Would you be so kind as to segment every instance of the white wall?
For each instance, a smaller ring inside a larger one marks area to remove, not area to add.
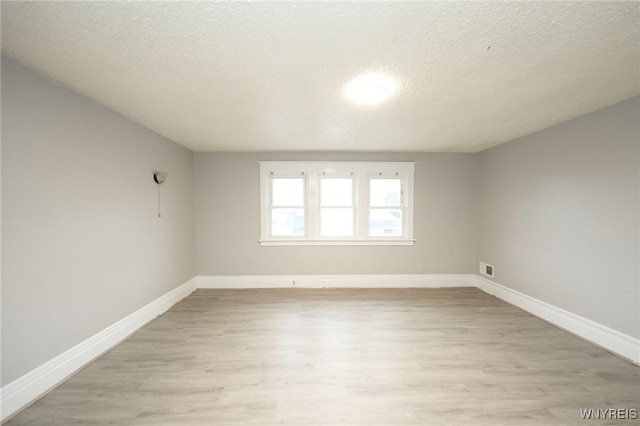
[[[637,338],[640,334],[640,251],[639,247],[640,189],[639,163],[640,159],[639,101],[637,97],[483,152],[479,154],[478,229],[477,260],[493,264],[496,270],[493,281]]]
[[[195,275],[195,257],[193,195],[193,153],[186,149],[112,112],[47,81],[19,66],[2,60],[2,280],[2,386],[58,355],[189,280]],[[157,217],[157,186],[152,179],[153,169],[168,171],[169,175],[162,189],[162,218]]]
[[[195,156],[195,173],[197,268],[197,275],[353,274],[461,274],[475,272],[475,197],[476,157],[470,154],[375,153],[211,153],[197,152]],[[417,240],[414,246],[294,246],[261,247],[258,242],[260,235],[259,160],[358,161],[416,161],[415,190],[414,236]]]

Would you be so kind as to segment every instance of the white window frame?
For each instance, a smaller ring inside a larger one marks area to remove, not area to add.
[[[414,187],[415,162],[330,162],[308,161],[259,161],[260,170],[261,224],[261,234],[259,243],[263,246],[300,245],[413,245],[415,241],[413,233]],[[353,195],[354,199],[354,237],[320,237],[320,181],[321,177],[352,177],[354,181]],[[305,231],[304,236],[292,236],[280,237],[271,235],[271,178],[304,177],[305,187]],[[369,180],[378,178],[399,178],[402,183],[402,236],[369,236]]]

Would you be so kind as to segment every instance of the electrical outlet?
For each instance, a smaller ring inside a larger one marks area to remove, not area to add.
[[[495,276],[494,275],[494,266],[483,262],[480,262],[479,272],[484,275],[491,277]]]

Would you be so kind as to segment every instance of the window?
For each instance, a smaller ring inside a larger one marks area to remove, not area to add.
[[[413,179],[415,163],[411,162],[308,162],[286,161],[260,161],[261,200],[261,245],[413,245]]]
[[[369,193],[370,197],[369,208],[369,234],[373,236],[402,236],[402,220],[403,214],[402,195],[402,180],[397,178],[381,179],[369,179]]]
[[[355,218],[354,214],[355,210],[353,194],[353,178],[323,178],[320,179],[320,235],[323,237],[353,237],[355,229],[354,222]]]
[[[271,180],[271,232],[273,236],[304,236],[304,192],[305,182],[303,178],[275,178]]]

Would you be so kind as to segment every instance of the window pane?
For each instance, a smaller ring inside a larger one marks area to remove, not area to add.
[[[273,208],[271,212],[271,228],[272,236],[304,236],[304,209],[298,208],[297,209],[291,208]]]
[[[304,206],[304,178],[274,178],[272,181],[272,206]]]
[[[370,206],[380,207],[391,206],[402,206],[401,195],[401,179],[370,179]]]
[[[353,208],[321,208],[320,213],[320,232],[321,236],[353,236]]]
[[[402,210],[398,209],[370,209],[370,217],[369,236],[402,236]]]
[[[346,178],[323,178],[321,181],[321,205],[328,206],[353,206],[353,186],[352,179]]]

